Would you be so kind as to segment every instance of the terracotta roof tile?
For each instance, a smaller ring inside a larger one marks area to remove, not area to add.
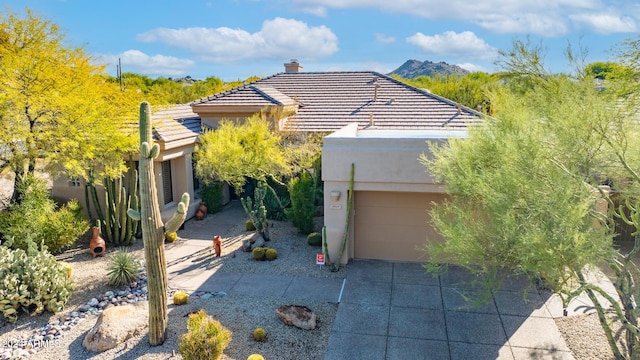
[[[377,72],[325,72],[309,73],[280,73],[228,91],[194,101],[192,105],[198,104],[217,105],[285,105],[298,104],[297,113],[290,116],[284,124],[284,130],[313,131],[335,131],[350,123],[358,122],[361,129],[369,125],[372,118],[375,127],[391,129],[424,129],[465,128],[467,125],[480,122],[483,115],[449,100],[409,85]]]

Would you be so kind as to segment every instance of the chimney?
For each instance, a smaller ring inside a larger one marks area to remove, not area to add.
[[[284,64],[285,68],[285,73],[298,73],[302,67],[299,63],[297,59],[291,59],[290,63],[286,63]]]

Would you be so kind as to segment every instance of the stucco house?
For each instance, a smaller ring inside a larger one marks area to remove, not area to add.
[[[160,150],[158,157],[154,160],[154,169],[159,203],[161,208],[161,213],[164,220],[170,218],[175,210],[182,194],[186,192],[190,194],[191,200],[187,215],[189,218],[194,216],[199,204],[196,194],[200,184],[193,171],[192,157],[198,137],[203,132],[199,116],[193,112],[189,104],[157,108],[152,108],[153,136],[155,142],[159,144]],[[64,200],[79,199],[84,205],[84,196],[85,180],[80,178],[71,179],[63,176],[54,180],[51,192],[53,197]],[[104,197],[102,189],[97,188],[101,202]]]
[[[285,71],[242,86],[154,114],[154,134],[162,149],[156,165],[158,191],[167,213],[175,206],[168,196],[176,199],[184,190],[193,195],[197,182],[193,175],[191,158],[198,135],[203,127],[215,129],[221,119],[244,119],[260,111],[275,116],[280,130],[330,133],[323,141],[322,172],[324,184],[325,222],[329,252],[334,261],[343,238],[345,225],[351,163],[355,165],[354,204],[346,250],[340,262],[345,263],[351,258],[362,258],[413,261],[424,261],[423,254],[417,248],[423,245],[427,236],[436,236],[430,226],[427,211],[432,201],[441,201],[445,196],[443,187],[435,182],[418,161],[419,155],[429,151],[427,141],[445,141],[452,137],[465,137],[467,126],[482,121],[482,114],[451,101],[373,71],[327,72],[302,72],[300,63],[293,60],[285,65]],[[68,187],[68,181],[57,185]]]

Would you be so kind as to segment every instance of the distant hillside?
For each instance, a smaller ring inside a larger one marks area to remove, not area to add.
[[[451,65],[444,62],[440,62],[436,63],[426,60],[423,62],[416,60],[408,60],[401,66],[387,75],[392,75],[394,74],[406,79],[412,79],[419,76],[444,75],[449,75],[454,74],[463,76],[470,72],[456,65]]]

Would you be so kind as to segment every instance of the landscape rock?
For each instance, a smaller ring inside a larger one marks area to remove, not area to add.
[[[317,316],[312,310],[305,306],[293,305],[282,305],[275,311],[279,317],[284,323],[288,325],[292,325],[301,329],[310,330],[315,329],[317,324]]]
[[[260,247],[264,247],[265,243],[265,239],[258,233],[256,232],[251,238],[250,240],[252,244],[252,249],[254,249]]]
[[[83,346],[88,350],[96,352],[101,352],[115,347],[119,344],[141,333],[148,325],[148,302],[141,302],[135,304],[113,307],[105,310],[100,314],[94,327],[88,332],[83,341]]]
[[[242,247],[243,251],[247,252],[251,252],[252,248],[251,250],[252,245],[250,241],[250,239],[244,239],[246,240],[242,240]]]

